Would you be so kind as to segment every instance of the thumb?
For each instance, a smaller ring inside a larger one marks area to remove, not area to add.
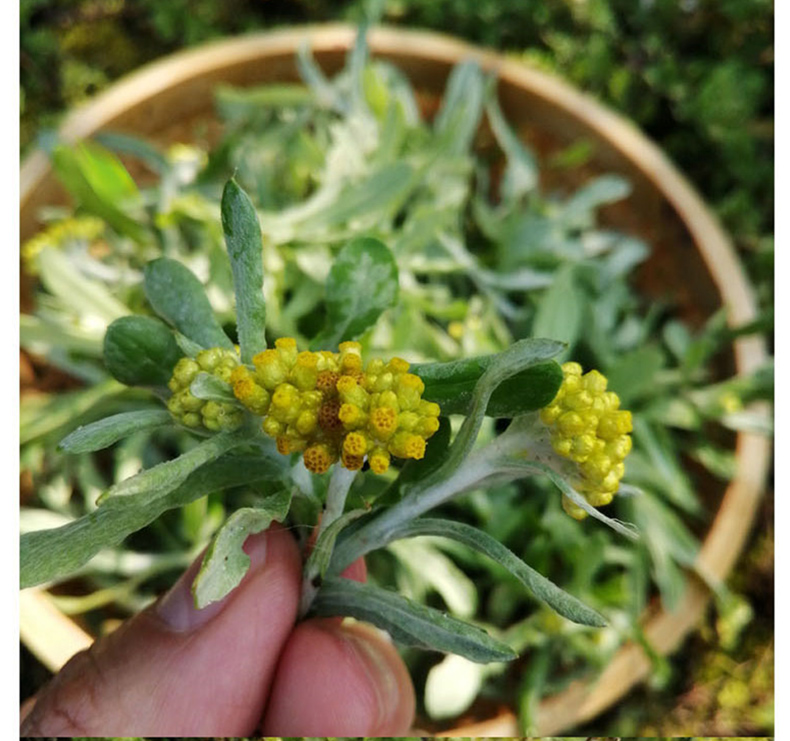
[[[241,585],[223,600],[197,611],[189,590],[200,563],[194,563],[167,595],[115,631],[72,659],[43,692],[22,725],[21,736],[194,736],[198,735],[243,736],[251,734],[260,720],[280,652],[294,624],[298,605],[301,561],[295,541],[284,529],[277,527],[249,538],[244,545],[252,564]]]

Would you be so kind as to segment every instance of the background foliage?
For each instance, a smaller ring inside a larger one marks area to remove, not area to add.
[[[715,206],[741,247],[754,252],[754,269],[767,273],[772,262],[773,167],[773,3],[769,0],[652,0],[526,0],[385,0],[383,20],[387,23],[440,30],[517,55],[555,71],[626,114],[656,140]],[[22,146],[28,146],[43,126],[52,125],[61,111],[95,93],[122,74],[161,55],[216,37],[295,23],[360,19],[359,2],[317,0],[174,0],[165,4],[154,0],[23,0],[21,7]]]
[[[735,239],[758,289],[768,329],[773,301],[773,4],[768,0],[583,0],[385,0],[383,19],[388,24],[436,29],[499,49],[559,73],[633,119],[675,161],[717,211]],[[20,11],[21,40],[22,150],[30,149],[41,132],[55,125],[63,111],[96,93],[123,74],[166,53],[217,37],[296,23],[360,19],[359,3],[324,0],[178,0],[22,0]],[[651,693],[652,711],[647,711],[642,690],[608,719],[618,733],[652,733],[677,733],[690,726],[689,714],[702,713],[713,722],[710,733],[765,732],[772,724],[772,519],[767,509],[753,547],[733,586],[746,596],[748,620],[736,604],[724,618],[713,616],[692,643],[694,658],[676,659],[663,678],[668,698],[685,692],[681,705],[663,708]],[[747,640],[739,635],[750,618]]]

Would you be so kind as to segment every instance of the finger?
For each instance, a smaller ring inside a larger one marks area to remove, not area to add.
[[[364,558],[359,558],[351,564],[341,573],[341,577],[364,583],[367,579],[367,568]]]
[[[30,713],[34,706],[36,701],[36,697],[34,696],[26,699],[22,704],[20,708],[20,722],[24,721]]]
[[[22,736],[144,736],[249,735],[259,722],[279,655],[295,621],[298,602],[301,564],[298,549],[291,535],[278,526],[248,539],[244,547],[251,560],[251,567],[240,586],[222,601],[196,611],[189,588],[200,564],[195,563],[165,597],[84,652],[74,657],[43,692],[22,727]]]
[[[297,626],[289,639],[277,669],[262,727],[264,733],[281,736],[382,736],[401,735],[407,732],[413,719],[415,704],[414,691],[406,668],[390,641],[378,631],[362,624],[347,621],[339,624],[335,619],[311,619]]]

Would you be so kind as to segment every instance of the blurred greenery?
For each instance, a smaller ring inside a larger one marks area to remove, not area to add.
[[[773,260],[773,1],[765,0],[583,0],[383,0],[384,23],[436,29],[502,50],[557,72],[632,118],[667,152],[716,208],[741,247],[750,251],[751,270],[763,278],[763,306],[773,303],[768,276]],[[43,128],[54,125],[62,111],[87,98],[124,73],[163,54],[216,37],[296,23],[360,19],[362,4],[345,0],[170,0],[22,0],[20,14],[21,31],[22,147],[27,148]]]
[[[700,628],[673,657],[662,692],[648,685],[634,690],[626,700],[577,732],[589,734],[611,732],[644,736],[677,736],[691,729],[703,729],[706,734],[724,737],[770,734],[773,728],[774,708],[774,624],[773,564],[774,546],[773,507],[769,497],[758,517],[757,532],[750,547],[729,580],[732,591],[711,605]]]

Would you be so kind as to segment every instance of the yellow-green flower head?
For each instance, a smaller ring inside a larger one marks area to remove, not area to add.
[[[243,412],[231,403],[209,401],[197,398],[190,392],[190,386],[200,372],[206,372],[226,382],[230,382],[234,371],[239,367],[239,359],[234,351],[221,348],[211,348],[200,352],[194,360],[187,357],[181,358],[176,365],[168,385],[173,394],[170,398],[167,405],[172,415],[185,426],[193,428],[203,428],[213,431],[226,431],[238,429],[243,421]]]
[[[22,259],[29,274],[33,275],[37,274],[38,270],[36,259],[42,250],[47,247],[59,248],[71,242],[81,242],[91,243],[97,240],[103,233],[105,229],[105,224],[101,219],[91,216],[82,216],[63,219],[48,226],[23,244],[21,250]]]
[[[252,369],[240,365],[233,370],[230,380],[236,397],[253,413],[263,417],[262,428],[266,434],[276,439],[278,450],[284,454],[303,451],[304,466],[316,473],[323,473],[337,460],[348,470],[359,470],[367,459],[374,473],[381,474],[388,469],[392,457],[422,459],[427,441],[439,429],[439,405],[421,399],[425,386],[418,376],[408,373],[409,363],[396,357],[386,362],[375,358],[364,366],[359,342],[340,343],[339,353],[298,351],[294,338],[281,338],[270,348],[255,356]]]
[[[620,410],[620,400],[617,394],[607,390],[607,379],[595,369],[583,374],[579,363],[569,362],[562,365],[564,379],[554,400],[540,412],[540,419],[551,431],[551,445],[555,453],[576,463],[577,477],[572,483],[592,506],[602,506],[611,502],[625,471],[624,460],[631,449],[632,420],[630,411]],[[567,513],[581,520],[587,513],[564,496],[563,506]]]

